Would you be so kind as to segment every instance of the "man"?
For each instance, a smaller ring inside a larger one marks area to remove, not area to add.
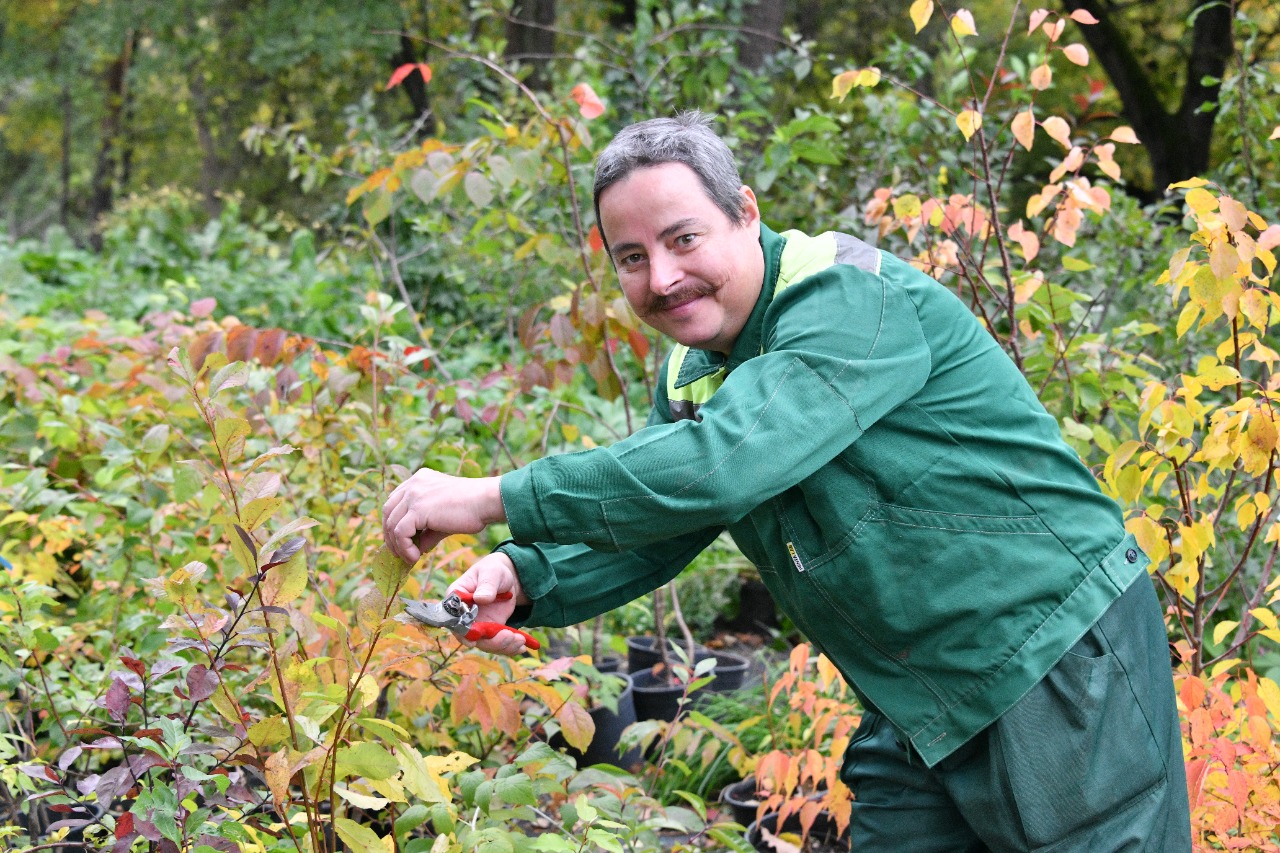
[[[940,284],[895,258],[844,234],[775,233],[763,224],[755,196],[740,180],[730,151],[697,113],[636,124],[622,131],[599,157],[594,190],[597,219],[627,300],[642,320],[674,339],[647,428],[610,447],[546,458],[498,478],[460,479],[423,469],[397,488],[384,506],[384,534],[391,549],[409,561],[447,535],[506,521],[514,538],[471,567],[454,585],[473,592],[484,620],[549,625],[578,623],[665,584],[726,527],[794,622],[843,672],[868,709],[845,757],[842,776],[854,791],[853,848],[878,851],[1190,851],[1188,802],[1164,626],[1142,552],[1016,368],[963,304]],[[479,647],[506,655],[521,652],[521,638],[507,630]]]

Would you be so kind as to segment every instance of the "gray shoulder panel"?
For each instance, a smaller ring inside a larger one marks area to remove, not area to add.
[[[836,248],[835,262],[851,265],[868,272],[879,274],[880,258],[878,249],[851,235],[835,232]]]

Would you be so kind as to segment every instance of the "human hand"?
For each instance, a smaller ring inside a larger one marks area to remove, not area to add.
[[[512,561],[507,555],[501,552],[494,552],[477,561],[450,586],[449,592],[466,593],[478,609],[476,622],[489,622],[505,625],[518,605],[525,605],[531,602],[524,594]],[[475,646],[485,652],[514,656],[526,652],[524,637],[513,629],[498,631],[492,638],[476,640]]]
[[[499,478],[461,478],[422,468],[393,490],[383,508],[383,533],[386,546],[403,560],[413,563],[447,536],[457,533],[479,533],[489,524],[506,520],[499,489]]]

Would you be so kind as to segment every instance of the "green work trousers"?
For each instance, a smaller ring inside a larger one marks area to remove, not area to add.
[[[1165,627],[1151,582],[1139,577],[1041,682],[998,720],[931,769],[900,743],[884,716],[867,712],[847,751],[841,776],[854,793],[851,830],[852,850],[892,853],[1003,853],[1007,851],[1052,851],[1056,853],[1188,853],[1192,850],[1185,771]]]

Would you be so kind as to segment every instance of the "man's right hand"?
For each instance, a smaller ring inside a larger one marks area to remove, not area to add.
[[[477,561],[450,586],[449,592],[464,591],[470,593],[474,604],[478,606],[477,621],[493,622],[506,625],[516,606],[529,604],[530,600],[524,594],[512,560],[503,552],[494,552]],[[515,631],[503,630],[490,639],[477,641],[476,648],[489,653],[514,656],[525,652],[524,639]],[[501,601],[496,600],[498,595],[510,591],[511,597]]]

